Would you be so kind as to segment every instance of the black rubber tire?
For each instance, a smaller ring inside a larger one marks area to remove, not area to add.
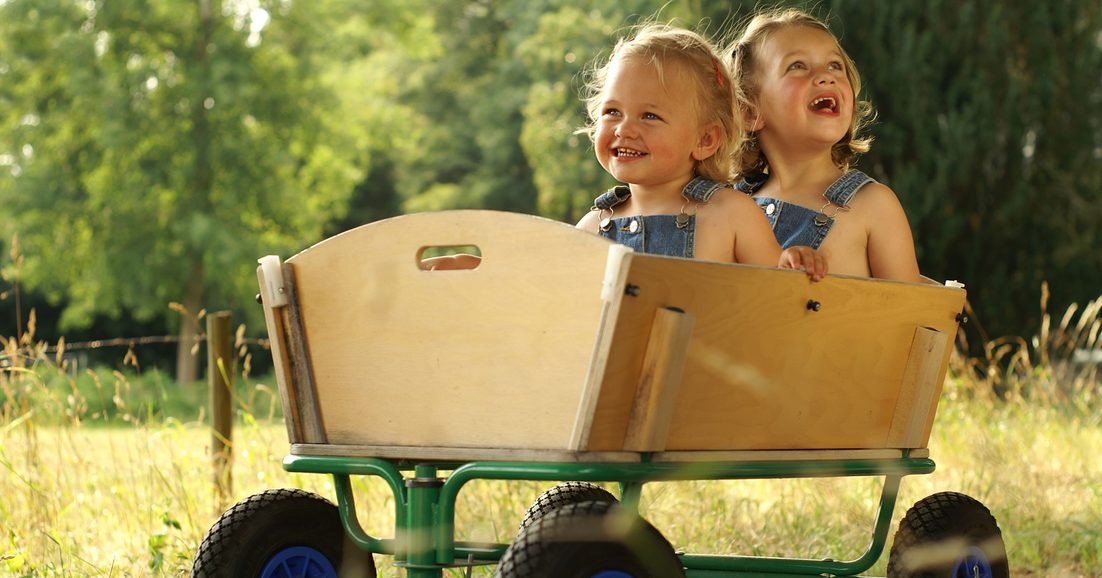
[[[224,512],[206,534],[196,554],[191,574],[192,578],[257,578],[270,559],[288,548],[299,546],[311,548],[324,555],[341,577],[373,578],[377,575],[371,554],[355,546],[345,537],[337,506],[317,494],[297,489],[271,489],[248,497]]]
[[[942,492],[925,497],[907,511],[896,532],[887,567],[887,578],[943,578],[972,577],[973,573],[953,575],[953,569],[968,556],[979,558],[983,571],[980,575],[995,578],[1009,578],[1009,570],[1004,541],[996,520],[986,506],[970,496],[955,492]]]
[[[533,522],[568,504],[590,501],[601,501],[613,503],[618,503],[617,499],[612,493],[597,485],[589,482],[569,481],[557,485],[542,493],[528,509],[519,525],[519,531],[522,531]]]
[[[618,571],[636,578],[681,578],[685,576],[683,566],[671,545],[652,525],[636,514],[607,501],[588,501],[567,504],[534,521],[523,530],[505,552],[494,574],[494,578],[589,578],[603,571]]]

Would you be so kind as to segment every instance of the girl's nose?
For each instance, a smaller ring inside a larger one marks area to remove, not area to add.
[[[637,131],[634,123],[627,119],[625,119],[618,123],[614,132],[617,137],[630,138],[637,135]]]
[[[817,72],[815,79],[815,84],[824,85],[835,84],[836,80],[834,76],[831,71],[825,68],[820,68]]]

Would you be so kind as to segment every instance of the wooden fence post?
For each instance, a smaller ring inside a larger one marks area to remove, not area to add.
[[[212,432],[211,449],[213,468],[213,480],[220,499],[227,499],[232,494],[232,394],[234,373],[231,312],[221,311],[207,315],[208,378]]]

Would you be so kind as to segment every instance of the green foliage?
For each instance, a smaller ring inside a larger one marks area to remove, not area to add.
[[[246,304],[255,290],[255,258],[266,253],[288,254],[319,238],[325,222],[342,214],[360,170],[354,165],[356,132],[340,120],[341,103],[323,78],[327,52],[323,30],[340,16],[329,3],[271,3],[267,12],[234,13],[237,4],[183,0],[88,2],[54,0],[49,2],[10,1],[0,6],[0,130],[10,137],[8,170],[0,174],[0,201],[13,219],[4,222],[4,235],[19,231],[27,259],[23,273],[26,284],[67,303],[62,325],[85,326],[96,312],[116,316],[124,309],[143,319],[166,314],[166,303],[185,300],[184,288],[190,281],[199,291],[198,306]]]
[[[1063,2],[1034,5],[986,0],[914,1],[874,3],[837,0],[829,5],[833,23],[862,74],[870,97],[879,114],[872,150],[859,161],[860,167],[892,187],[904,201],[915,234],[921,268],[929,277],[964,280],[980,326],[994,335],[1019,334],[1038,323],[1039,313],[1034,306],[1041,283],[1048,280],[1056,292],[1053,302],[1059,306],[1096,297],[1102,284],[1102,253],[1098,252],[1102,181],[1102,45],[1102,11],[1093,3]]]
[[[76,328],[102,318],[165,319],[169,301],[186,302],[189,281],[201,297],[188,308],[240,308],[253,331],[262,326],[251,300],[255,258],[270,253],[288,256],[333,233],[402,212],[473,207],[529,212],[573,223],[611,182],[595,161],[588,138],[575,132],[586,120],[579,94],[583,71],[634,23],[647,19],[672,20],[715,36],[729,33],[761,3],[711,0],[338,0],[233,2],[224,0],[10,0],[0,3],[0,205],[0,243],[19,233],[27,259],[20,273],[31,303],[45,299],[65,307],[64,325]],[[997,0],[789,1],[827,18],[857,63],[879,117],[871,129],[874,145],[858,166],[897,191],[911,219],[923,272],[936,279],[955,278],[967,283],[980,337],[1022,334],[1038,324],[1037,291],[1047,279],[1056,308],[1095,298],[1101,285],[1102,159],[1102,12],[1091,2],[1058,2],[1032,6]],[[207,26],[199,14],[206,4],[214,17]]]

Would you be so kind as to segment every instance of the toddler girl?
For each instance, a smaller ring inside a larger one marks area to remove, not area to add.
[[[796,9],[765,11],[752,19],[739,40],[726,51],[736,86],[737,116],[750,134],[734,151],[734,170],[741,178],[738,189],[750,194],[766,215],[781,246],[806,245],[821,250],[833,273],[919,282],[920,278],[910,228],[900,202],[892,190],[850,167],[857,154],[867,151],[871,140],[857,135],[872,112],[869,103],[860,101],[860,78],[853,62],[823,21]]]

